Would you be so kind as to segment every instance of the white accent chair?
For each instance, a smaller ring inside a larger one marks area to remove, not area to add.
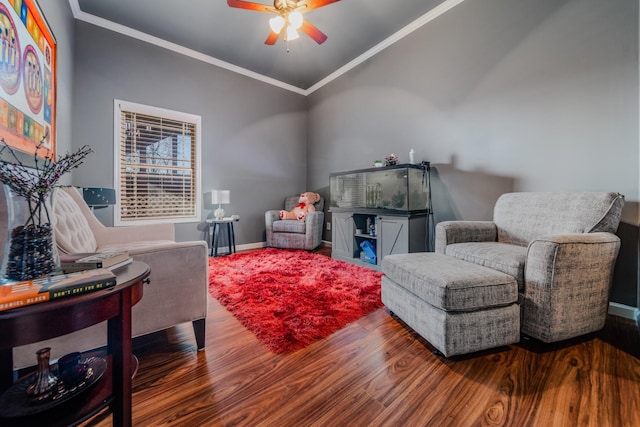
[[[93,214],[76,188],[65,187],[54,190],[54,226],[56,243],[60,252],[66,253],[102,252],[127,250],[134,260],[146,263],[150,268],[150,283],[144,287],[143,299],[132,309],[132,336],[135,337],[162,330],[186,322],[192,322],[198,349],[203,349],[205,344],[205,319],[207,314],[208,284],[208,249],[205,241],[175,242],[173,223],[120,227],[105,227]],[[19,368],[35,364],[35,351],[46,346],[51,347],[52,360],[74,351],[85,351],[106,345],[106,322],[68,335],[43,342],[32,344],[14,349],[14,367]]]

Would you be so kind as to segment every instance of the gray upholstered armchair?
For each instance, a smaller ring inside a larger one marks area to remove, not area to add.
[[[324,215],[323,209],[325,200],[322,197],[314,204],[315,212],[308,213],[304,221],[292,220],[281,220],[279,214],[280,210],[270,210],[265,213],[266,233],[266,245],[270,247],[296,249],[312,250],[320,245],[322,238]],[[283,210],[290,211],[297,205],[300,195],[286,197]]]
[[[555,342],[603,329],[608,309],[609,293],[620,242],[615,233],[619,224],[624,198],[621,194],[596,192],[564,193],[521,192],[502,195],[496,202],[493,221],[449,221],[436,224],[436,251],[466,261],[492,268],[511,275],[517,279],[521,312],[521,333],[546,342]]]

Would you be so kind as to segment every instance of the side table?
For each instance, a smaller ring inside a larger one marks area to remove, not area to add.
[[[218,249],[220,238],[220,226],[226,226],[227,239],[229,250],[227,254],[236,253],[234,229],[234,222],[239,220],[236,218],[230,217],[232,218],[214,219],[208,219],[207,222],[212,230],[210,233],[211,239],[210,256],[218,257]]]
[[[24,417],[0,419],[0,425],[5,426],[39,425],[62,426],[75,425],[91,417],[107,406],[111,408],[114,426],[132,426],[131,390],[132,352],[131,329],[131,308],[143,297],[143,284],[147,282],[150,270],[146,263],[134,262],[115,271],[118,283],[113,288],[0,312],[0,392],[5,392],[13,383],[13,359],[12,348],[70,333],[107,320],[108,329],[107,360],[107,370],[103,378],[87,394],[40,413]]]

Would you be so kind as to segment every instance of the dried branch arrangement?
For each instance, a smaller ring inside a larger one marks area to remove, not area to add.
[[[8,187],[15,195],[7,196],[7,204],[14,197],[23,198],[27,203],[28,215],[23,225],[9,224],[9,232],[2,279],[17,280],[31,280],[54,272],[57,267],[57,257],[48,201],[55,187],[62,176],[71,170],[78,167],[92,150],[86,145],[75,152],[61,156],[55,161],[52,154],[44,148],[44,138],[35,148],[33,155],[33,167],[25,165],[14,149],[4,139],[0,139],[0,181]]]
[[[61,156],[55,161],[52,155],[38,156],[47,150],[43,146],[45,138],[36,146],[33,154],[34,160],[34,167],[25,166],[15,151],[4,139],[0,139],[0,182],[8,186],[18,195],[22,197],[28,202],[30,217],[25,225],[35,223],[50,222],[49,214],[45,202],[62,176],[71,170],[78,167],[92,151],[90,147],[86,145],[75,152]],[[47,220],[43,222],[43,212]]]

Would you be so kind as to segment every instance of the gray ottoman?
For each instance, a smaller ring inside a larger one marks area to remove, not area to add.
[[[390,310],[447,357],[487,349],[518,342],[520,338],[520,314],[516,280],[511,276],[494,270],[438,253],[412,253],[384,256],[382,263],[382,301]]]

